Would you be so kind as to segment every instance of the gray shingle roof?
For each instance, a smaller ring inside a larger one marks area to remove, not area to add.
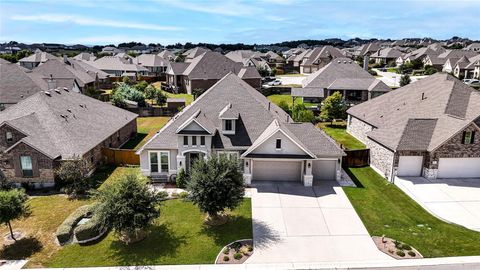
[[[126,60],[120,57],[110,56],[105,56],[96,60],[87,63],[98,69],[105,71],[116,71],[131,72],[148,71],[147,69],[143,67],[136,64],[130,63]]]
[[[324,67],[305,78],[302,83],[302,88],[308,88],[342,90],[362,90],[387,92],[391,90],[389,87],[379,80],[374,77],[349,58],[338,58],[333,60]]]
[[[195,113],[199,112],[210,120],[217,130],[221,130],[222,121],[219,117],[220,112],[229,104],[240,114],[237,122],[235,135],[226,135],[216,132],[213,138],[213,148],[237,150],[246,150],[271,124],[275,119],[311,151],[320,156],[338,156],[343,155],[343,151],[322,131],[318,130],[311,124],[290,124],[292,120],[288,114],[271,102],[259,92],[250,86],[234,74],[229,73],[179,114],[170,120],[140,151],[147,149],[177,149],[177,139],[176,130]]]
[[[450,75],[440,73],[428,77],[353,107],[348,110],[349,114],[377,128],[366,135],[393,150],[398,149],[413,148],[410,150],[426,148],[430,152],[435,149],[480,116],[480,93]],[[424,140],[431,131],[432,135],[427,147]],[[423,123],[426,130],[420,130]],[[421,141],[418,136],[424,136]]]
[[[32,55],[25,57],[19,60],[19,62],[26,62],[41,63],[45,62],[50,59],[59,59],[59,58],[51,54],[46,52],[42,52],[41,50],[37,49]]]
[[[71,81],[70,84],[73,84],[73,80],[76,80],[78,84],[82,87],[86,84],[91,83],[95,81],[94,77],[93,77],[81,69],[77,70],[72,65],[66,64],[60,60],[48,60],[41,64],[32,70],[33,73],[37,73],[42,75],[42,78],[47,79],[51,77],[56,80]]]
[[[0,62],[0,103],[8,103],[10,104],[19,102],[21,100],[42,90],[47,90],[47,85],[42,80],[31,73],[31,71],[27,70],[16,64],[9,63]]]
[[[317,61],[321,61],[324,59],[329,59],[328,62],[331,59],[337,58],[344,57],[343,53],[338,49],[332,46],[329,45],[321,47],[317,47],[311,50],[306,54],[304,56],[305,59],[303,60],[302,65],[313,65],[317,63]]]
[[[169,61],[157,55],[153,54],[142,54],[133,59],[133,63],[139,65],[146,67],[163,67],[168,66]]]
[[[96,146],[137,117],[137,115],[104,102],[70,91],[61,90],[58,93],[50,90],[49,95],[43,92],[39,92],[13,106],[9,107],[0,114],[0,124],[7,123],[28,134],[22,140],[53,158],[60,155],[64,160],[76,156],[81,156]]]
[[[403,53],[393,48],[387,48],[379,50],[371,55],[372,58],[397,58],[403,55]]]

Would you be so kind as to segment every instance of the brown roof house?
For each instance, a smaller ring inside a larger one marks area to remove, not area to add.
[[[395,62],[397,58],[401,57],[403,54],[402,52],[394,48],[384,48],[370,55],[370,59],[372,59],[378,64],[387,64],[391,62]]]
[[[196,90],[204,91],[212,86],[228,73],[232,72],[237,75],[253,87],[256,88],[260,88],[261,84],[261,77],[257,70],[254,66],[245,66],[241,63],[235,62],[219,53],[210,51],[207,51],[196,57],[189,63],[183,63],[177,62],[171,63],[167,69],[167,83],[171,85],[177,91],[192,94]]]
[[[136,121],[137,115],[111,105],[72,91],[60,89],[38,92],[1,112],[0,117],[0,173],[4,175],[8,181],[18,184],[26,182],[33,183],[37,185],[50,186],[54,185],[55,174],[54,169],[64,160],[80,158],[89,164],[89,169],[93,170],[99,164],[103,162],[102,148],[109,147],[119,147],[136,134]]]
[[[332,46],[327,45],[323,47],[317,47],[313,49],[309,50],[304,54],[300,64],[300,74],[310,74],[315,72],[329,63],[335,58],[344,57],[343,53],[338,49]]]
[[[246,184],[256,181],[299,181],[310,187],[313,181],[341,179],[341,160],[344,153],[336,143],[322,131],[310,123],[295,123],[286,112],[271,102],[259,92],[233,73],[229,72],[196,100],[173,118],[136,153],[140,155],[141,172],[145,175],[155,178],[168,178],[183,168],[188,172],[196,159],[216,155],[238,160],[241,166]]]
[[[292,88],[292,97],[313,98],[322,99],[336,92],[340,92],[348,104],[355,104],[369,100],[391,90],[387,85],[367,72],[351,59],[347,58],[336,58],[319,70],[305,78],[302,82],[302,88]]]
[[[463,79],[467,79],[474,78],[475,65],[479,60],[480,62],[480,53],[479,55],[468,58],[464,56],[457,61],[454,66],[453,73],[457,78]]]
[[[370,150],[370,166],[387,179],[393,182],[396,176],[411,177],[417,177],[422,176],[429,179],[446,178],[480,178],[480,93],[449,74],[438,73],[361,104],[355,106],[349,109],[347,132],[363,142]]]

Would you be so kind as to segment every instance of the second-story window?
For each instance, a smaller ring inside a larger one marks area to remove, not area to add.
[[[184,146],[188,146],[189,142],[188,141],[188,136],[184,136],[183,139],[183,144]]]
[[[281,139],[276,139],[276,149],[279,150],[282,148],[282,144]]]
[[[200,139],[200,144],[201,146],[205,146],[205,136],[201,136]]]
[[[463,134],[463,139],[462,143],[465,144],[472,144],[474,143],[474,139],[475,133],[474,131],[465,131]]]
[[[225,120],[225,130],[228,131],[232,131],[233,129],[232,124],[232,120]]]
[[[195,146],[197,145],[197,137],[196,136],[192,136],[192,145]]]
[[[6,141],[9,143],[13,142],[13,136],[12,132],[6,132]]]

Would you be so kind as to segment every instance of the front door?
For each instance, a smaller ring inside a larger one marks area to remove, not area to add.
[[[191,169],[196,160],[197,160],[204,157],[204,154],[199,152],[190,152],[192,153],[188,153],[186,156],[187,172],[190,172]]]

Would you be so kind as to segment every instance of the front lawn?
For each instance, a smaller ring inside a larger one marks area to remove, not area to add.
[[[60,195],[44,196],[31,198],[28,202],[32,214],[27,218],[15,221],[12,224],[13,230],[25,233],[27,237],[18,241],[14,244],[4,247],[3,244],[4,239],[3,236],[8,233],[8,228],[3,224],[1,224],[0,231],[1,236],[0,245],[0,259],[21,259],[29,257],[28,267],[42,267],[44,262],[46,261],[61,248],[55,241],[55,232],[59,226],[69,214],[79,207],[91,203],[87,200],[69,200],[66,196]]]
[[[184,98],[186,103],[186,105],[188,105],[193,102],[193,95],[188,94],[184,93],[179,94],[175,94],[161,90],[164,94],[166,94],[168,98]],[[156,82],[152,84],[152,85],[158,89],[162,89],[160,87],[160,82]]]
[[[279,105],[282,101],[286,102],[289,106],[290,107],[292,106],[293,102],[292,96],[288,94],[273,94],[266,97],[270,100],[270,101],[277,105]],[[299,104],[303,103],[306,105],[304,106],[314,106],[318,104],[313,103],[305,103],[303,101],[300,97],[295,100],[295,104]]]
[[[181,264],[212,264],[221,248],[232,241],[252,237],[251,204],[250,199],[246,199],[232,214],[231,220],[225,225],[210,227],[204,225],[204,215],[192,203],[177,199],[164,202],[161,206],[161,217],[150,227],[150,234],[141,242],[129,245],[124,244],[116,239],[113,233],[109,233],[103,240],[96,244],[83,246],[76,244],[64,247],[45,264],[49,267],[76,267],[99,266],[134,265]]]
[[[131,139],[123,145],[122,145],[121,149],[132,149],[136,150],[142,146],[158,131],[167,123],[170,117],[137,117],[137,135]]]
[[[369,232],[373,236],[386,236],[406,243],[414,247],[425,257],[466,256],[480,255],[480,232],[476,232],[457,225],[449,224],[438,219],[430,214],[397,187],[385,180],[370,167],[350,168],[346,170],[359,187],[344,187],[344,190]]]
[[[346,126],[344,123],[340,124],[331,124],[327,122],[323,122],[316,125],[323,130],[330,136],[338,143],[344,146],[346,149],[351,150],[365,149],[365,145],[354,137],[346,132]]]

